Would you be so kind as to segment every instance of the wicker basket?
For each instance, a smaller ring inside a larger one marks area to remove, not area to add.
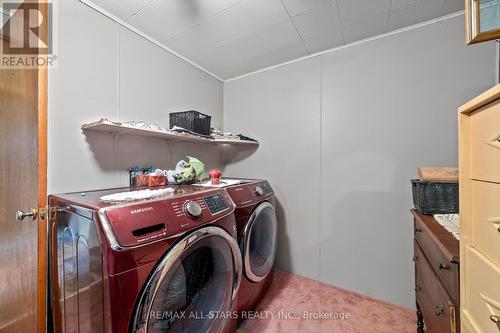
[[[411,180],[412,185],[413,201],[415,208],[424,214],[451,214],[459,212],[459,190],[458,183],[454,182],[432,182],[422,181],[418,179]]]
[[[201,113],[197,111],[192,110],[183,112],[170,113],[170,128],[173,128],[175,126],[181,127],[192,132],[207,136],[210,135],[211,121],[211,116]]]

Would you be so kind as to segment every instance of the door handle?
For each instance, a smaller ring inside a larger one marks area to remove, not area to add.
[[[30,217],[33,219],[31,220],[36,220],[36,219],[38,215],[38,211],[36,208],[32,208],[31,211],[26,213],[20,210],[16,212],[16,220],[21,221],[23,221],[26,217]]]
[[[497,324],[497,325],[500,324],[500,316],[495,315],[491,315],[490,318],[490,320]]]
[[[438,268],[440,269],[438,270],[446,270],[450,267],[448,265],[440,263]]]

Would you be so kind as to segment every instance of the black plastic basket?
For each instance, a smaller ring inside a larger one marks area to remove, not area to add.
[[[199,111],[190,110],[190,111],[170,113],[170,128],[176,126],[181,127],[189,131],[208,136],[210,135],[211,123],[211,116],[198,112]]]
[[[418,179],[411,180],[412,185],[413,201],[415,208],[424,214],[453,214],[459,212],[459,190],[458,183],[454,182],[432,182],[422,181]]]

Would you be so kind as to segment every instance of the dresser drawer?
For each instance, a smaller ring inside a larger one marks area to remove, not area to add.
[[[500,182],[500,140],[500,100],[492,103],[470,115],[470,163],[471,167],[470,172],[471,177],[475,179],[496,182]]]
[[[445,250],[426,225],[415,218],[415,234],[414,236],[416,241],[422,250],[429,262],[429,263],[436,273],[444,286],[456,304],[459,304],[459,264],[452,262],[452,258],[447,254]]]
[[[487,257],[498,265],[500,265],[500,193],[500,184],[482,182],[480,181],[471,181],[471,203],[472,223],[471,227],[472,233],[472,242],[477,249]],[[500,280],[498,283],[500,289]]]
[[[456,320],[456,309],[451,299],[442,285],[439,279],[430,266],[424,255],[416,242],[414,244],[416,279],[416,297],[424,317],[424,321],[428,332],[435,333],[443,333],[456,332],[457,325]]]
[[[465,293],[466,301],[463,305],[463,313],[469,325],[473,326],[476,332],[492,333],[496,333],[500,332],[500,326],[493,322],[490,316],[500,316],[500,269],[476,250],[470,247],[465,247],[465,254],[466,261],[465,272]]]

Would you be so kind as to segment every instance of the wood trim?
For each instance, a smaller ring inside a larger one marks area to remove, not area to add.
[[[493,40],[500,38],[500,29],[496,29],[490,31],[479,33],[467,41],[467,45],[470,45]]]
[[[480,23],[479,8],[479,4],[478,0],[465,0],[465,41],[467,45],[483,42],[500,38],[500,28],[498,29],[482,32],[480,32]]]
[[[468,4],[469,0],[464,0],[465,5],[464,9],[465,8],[464,12],[465,22],[464,32],[465,36],[464,35],[465,44],[468,45],[469,43],[469,34],[470,36],[469,28],[470,30],[469,23],[469,17]]]
[[[467,114],[473,112],[482,107],[500,98],[500,84],[498,84],[493,87],[480,95],[471,100],[459,108],[459,113],[463,114]]]
[[[48,68],[39,68],[38,71],[38,205],[39,209],[47,209],[47,130],[48,108]],[[38,227],[38,246],[37,279],[37,332],[46,332],[47,328],[47,271],[47,219],[47,214],[39,216]],[[38,0],[40,10],[46,14],[48,10],[48,6],[46,2],[42,0]],[[48,35],[48,27],[45,23],[41,28],[41,34],[43,40]]]
[[[38,170],[38,193],[38,207],[46,210],[47,204],[47,69],[41,69],[39,72],[39,83],[38,92],[39,96],[38,129],[39,133],[38,137],[39,141],[38,146],[39,153],[38,160],[39,165]],[[47,215],[44,217],[40,217],[38,224],[38,251],[37,294],[37,322],[38,332],[46,332],[46,308],[47,268]]]
[[[471,107],[460,112],[458,116],[458,132],[459,182],[460,230],[460,255],[461,259],[460,268],[460,302],[461,332],[471,332],[467,328],[467,324],[468,318],[466,309],[468,308],[468,299],[466,293],[467,288],[466,285],[468,281],[466,272],[467,258],[465,251],[466,245],[470,243],[471,229],[471,213],[469,205],[471,198],[470,169],[470,127],[469,120],[471,112],[487,104],[494,99],[492,96],[499,94],[494,92],[492,88],[483,94],[477,97],[468,103]],[[498,86],[494,87],[498,90]]]

